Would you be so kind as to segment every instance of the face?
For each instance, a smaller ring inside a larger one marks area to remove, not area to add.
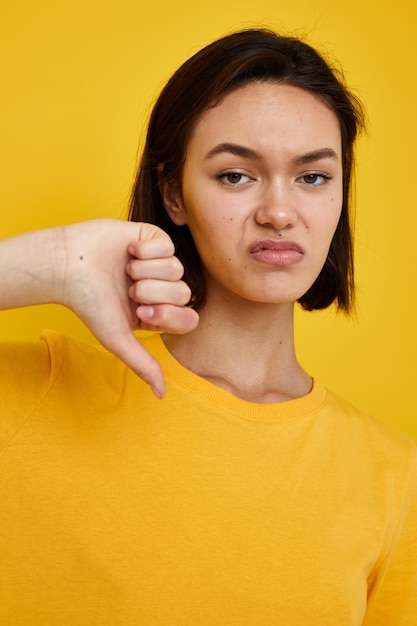
[[[208,299],[265,303],[293,303],[307,291],[318,275],[324,263],[340,216],[342,203],[342,174],[340,126],[336,116],[324,103],[312,94],[297,87],[270,82],[254,82],[231,93],[217,106],[205,112],[196,125],[188,144],[181,188],[163,186],[163,194],[166,207],[175,224],[188,224],[205,269]]]

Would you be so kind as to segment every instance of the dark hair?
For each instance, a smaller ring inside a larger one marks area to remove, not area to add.
[[[321,98],[337,115],[341,127],[343,180],[343,202],[341,216],[330,247],[327,259],[318,277],[310,288],[298,301],[305,310],[323,309],[335,301],[339,309],[348,312],[352,306],[354,294],[353,248],[351,218],[349,208],[354,157],[353,148],[358,131],[364,128],[364,117],[360,102],[345,87],[339,70],[332,68],[316,50],[297,38],[279,35],[269,30],[248,29],[226,36],[205,47],[184,63],[173,75],[163,89],[151,113],[146,141],[132,194],[129,219],[157,224],[169,234],[174,243],[177,255],[185,269],[184,278],[193,293],[192,306],[197,309],[205,305],[206,285],[201,261],[188,227],[175,225],[166,212],[159,189],[157,167],[163,165],[163,177],[173,182],[180,182],[190,134],[202,113],[221,102],[226,95],[235,89],[253,81],[275,81],[299,87]]]

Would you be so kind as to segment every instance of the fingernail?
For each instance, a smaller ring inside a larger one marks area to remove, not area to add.
[[[164,395],[164,393],[157,387],[153,385],[151,385],[151,388],[155,396],[159,399],[163,399]]]
[[[154,307],[150,305],[141,305],[138,309],[138,315],[141,319],[145,321],[150,320],[153,318],[154,312]]]

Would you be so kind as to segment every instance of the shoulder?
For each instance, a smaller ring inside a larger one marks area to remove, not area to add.
[[[113,396],[119,397],[125,389],[127,379],[132,379],[136,383],[141,380],[116,356],[98,344],[92,344],[66,334],[46,330],[42,335],[42,339],[47,345],[51,361],[51,367],[55,374],[55,382],[50,394],[73,404],[81,404],[86,401],[97,403],[110,401]]]
[[[59,366],[57,362],[53,365],[48,343],[40,339],[32,341],[0,342],[0,448],[23,423],[47,394],[56,377]]]
[[[331,391],[327,390],[326,402],[323,410],[324,418],[330,419],[331,414],[334,433],[341,443],[341,447],[349,448],[354,451],[357,464],[372,465],[378,473],[386,472],[392,476],[397,473],[399,480],[404,480],[405,474],[412,475],[417,481],[417,449],[415,441],[410,437],[393,426],[359,409],[348,401]]]
[[[30,341],[0,343],[0,448],[7,443],[28,420],[35,419],[47,412],[64,415],[71,405],[76,408],[90,406],[94,403],[103,404],[115,395],[119,396],[128,368],[116,357],[99,346],[95,346],[56,331],[44,331],[38,340]]]
[[[124,366],[117,357],[98,344],[92,344],[64,333],[60,332],[46,330],[41,334],[41,339],[47,346],[50,355],[52,368],[60,373],[64,370],[73,370],[73,373],[80,372],[80,367],[84,376],[102,374],[109,366],[114,367],[117,365]]]
[[[6,379],[10,382],[16,380],[22,385],[31,381],[34,386],[43,386],[48,381],[57,377],[66,362],[89,360],[95,355],[101,355],[106,352],[61,332],[45,330],[37,340],[23,341],[0,342],[0,371],[2,375],[2,380]]]
[[[342,427],[348,428],[354,433],[369,437],[382,444],[384,440],[394,445],[407,446],[413,443],[411,438],[400,431],[400,430],[377,417],[373,416],[359,408],[347,400],[327,388],[326,408],[336,415]]]

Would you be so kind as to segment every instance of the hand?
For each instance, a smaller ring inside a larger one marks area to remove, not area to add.
[[[135,329],[154,330],[180,334],[192,331],[198,325],[198,313],[186,306],[191,296],[190,288],[182,281],[183,267],[175,256],[173,243],[166,233],[154,225],[113,220],[96,220],[63,227],[63,243],[65,251],[65,278],[60,281],[61,287],[56,300],[72,309],[83,321],[103,345],[121,359],[144,380],[149,383],[157,397],[163,397],[165,390],[164,378],[159,365],[137,340],[133,333]]]

